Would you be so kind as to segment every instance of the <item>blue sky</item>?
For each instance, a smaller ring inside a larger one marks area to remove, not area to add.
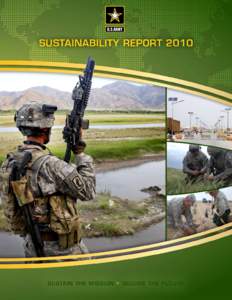
[[[181,127],[189,127],[189,117],[188,112],[194,112],[192,119],[192,126],[196,125],[196,117],[198,117],[205,123],[212,128],[220,116],[224,116],[223,123],[224,129],[226,125],[226,114],[224,110],[227,106],[208,99],[203,97],[196,96],[189,93],[184,93],[179,91],[168,89],[167,93],[167,97],[176,97],[180,100],[185,100],[175,105],[174,106],[174,119],[177,119],[181,121]],[[171,109],[171,102],[168,101],[167,106],[168,111],[167,112],[169,118],[172,114]],[[230,114],[230,124],[232,124],[232,111]]]

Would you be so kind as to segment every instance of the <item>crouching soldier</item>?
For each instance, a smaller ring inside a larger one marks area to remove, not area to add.
[[[207,151],[210,156],[208,171],[207,172],[206,179],[216,182],[222,182],[224,186],[225,185],[231,185],[232,183],[232,151],[230,151],[210,146],[207,146]]]
[[[206,155],[200,150],[200,146],[198,145],[189,145],[189,150],[183,160],[183,172],[187,175],[185,181],[186,179],[186,183],[190,183],[189,182],[193,183],[202,179],[208,168],[208,159]]]
[[[54,106],[42,105],[35,102],[23,105],[16,113],[15,117],[16,125],[20,131],[26,138],[23,144],[19,146],[17,150],[8,154],[6,159],[2,165],[0,171],[1,189],[0,187],[2,201],[4,206],[4,212],[8,222],[10,230],[23,236],[25,240],[25,253],[26,257],[42,256],[52,256],[84,253],[86,248],[81,240],[80,231],[80,225],[76,202],[78,199],[82,201],[88,201],[93,199],[95,195],[95,177],[92,158],[80,151],[75,151],[77,165],[67,163],[53,155],[48,151],[45,145],[49,142],[52,127],[54,123],[54,112],[58,109]],[[40,238],[43,246],[42,253],[39,254],[32,237],[31,231],[26,220],[28,216],[23,213],[26,206],[31,213],[33,223],[37,229],[35,231]],[[22,179],[15,181],[12,180],[12,171],[16,165],[21,166],[24,159],[29,153],[31,158],[27,165]]]
[[[215,190],[208,193],[213,197],[214,201],[212,207],[212,209],[215,209],[215,212],[213,216],[213,222],[218,226],[220,226],[230,222],[230,214],[231,212],[228,201],[224,193],[219,190]]]
[[[179,236],[183,235],[190,235],[196,233],[196,226],[193,221],[193,217],[192,215],[191,208],[194,204],[196,200],[195,195],[192,195],[194,194],[183,197],[176,197],[171,200],[168,204],[168,225],[173,229],[178,230],[178,234],[176,234],[176,238],[179,233]],[[185,221],[184,222],[183,217],[185,217]]]

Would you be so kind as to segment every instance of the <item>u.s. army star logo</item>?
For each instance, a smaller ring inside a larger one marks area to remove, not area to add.
[[[106,18],[106,24],[123,24],[124,22],[124,7],[115,6],[109,6],[107,7],[106,8],[105,14]]]
[[[111,16],[110,23],[111,23],[115,20],[118,22],[120,22],[119,16],[123,14],[122,13],[118,13],[115,7],[113,10],[113,13],[108,13],[109,16]]]

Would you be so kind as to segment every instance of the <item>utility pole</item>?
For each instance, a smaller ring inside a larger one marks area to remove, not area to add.
[[[172,107],[171,111],[172,119],[171,128],[172,126],[171,131],[171,135],[173,138],[174,132],[174,128],[173,130],[174,126],[174,105],[184,101],[185,100],[180,100],[179,102],[177,97],[170,97],[169,96],[168,101],[171,102],[171,109]]]
[[[227,135],[229,135],[230,129],[229,118],[229,114],[231,109],[232,108],[228,107],[226,108],[225,109],[225,110],[227,114]]]
[[[223,132],[224,128],[224,124],[223,121],[225,116],[221,115],[220,117],[221,121],[221,129]]]
[[[199,124],[199,117],[195,117],[196,123],[196,127],[198,130]]]
[[[195,112],[188,112],[189,116],[189,126],[191,132],[192,124],[192,117],[194,113]]]

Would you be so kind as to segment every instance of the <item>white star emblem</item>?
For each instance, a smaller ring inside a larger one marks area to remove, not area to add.
[[[118,22],[120,22],[119,16],[123,14],[122,13],[118,13],[115,7],[113,10],[113,13],[109,13],[107,14],[111,16],[111,18],[110,23],[114,21],[115,20]]]

